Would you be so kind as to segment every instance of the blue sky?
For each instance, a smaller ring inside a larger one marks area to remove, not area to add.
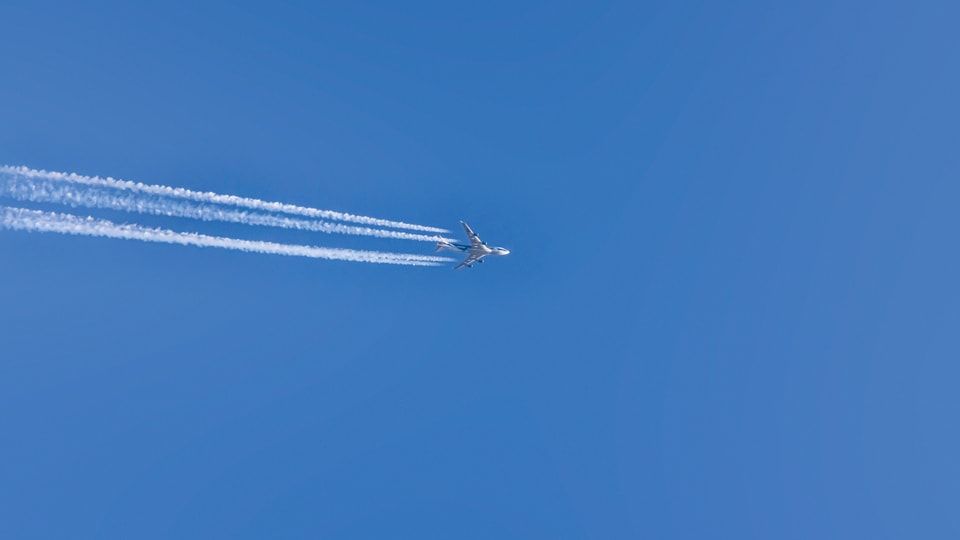
[[[128,3],[7,2],[0,9],[0,163],[161,183],[453,228],[461,218],[512,255],[469,270],[402,268],[0,230],[0,538],[957,538],[960,439],[957,435],[958,220],[958,8],[947,2],[802,3],[491,2],[473,6],[446,3],[166,2],[150,7]],[[427,245],[136,217],[139,222],[215,234],[322,245],[431,251]]]

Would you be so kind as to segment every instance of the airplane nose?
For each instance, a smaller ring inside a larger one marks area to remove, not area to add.
[[[511,252],[510,251],[506,249],[502,249],[502,250],[503,255],[507,255]]]

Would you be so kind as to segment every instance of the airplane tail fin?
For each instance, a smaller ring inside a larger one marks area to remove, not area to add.
[[[451,244],[443,240],[439,240],[436,245],[435,251],[439,252],[440,251],[446,249],[457,249]]]

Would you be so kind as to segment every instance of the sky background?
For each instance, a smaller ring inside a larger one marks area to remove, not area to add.
[[[782,538],[956,538],[960,535],[958,250],[960,49],[955,32],[960,9],[952,2],[661,2],[326,2],[14,2],[0,5],[0,162],[235,194],[450,228],[465,218],[487,242],[511,249],[512,255],[464,271],[302,259],[114,240],[0,231],[0,538]],[[98,212],[101,217],[246,238],[431,253],[431,245],[249,228]]]

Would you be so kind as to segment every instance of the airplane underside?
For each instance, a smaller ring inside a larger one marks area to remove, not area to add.
[[[468,254],[467,258],[462,262],[453,268],[458,269],[464,267],[471,268],[474,263],[482,263],[484,258],[490,255],[498,255],[500,256],[509,254],[509,250],[501,247],[487,246],[469,227],[466,223],[461,221],[463,227],[471,241],[471,245],[453,243],[440,238],[436,245],[436,251],[445,250],[460,251]]]

